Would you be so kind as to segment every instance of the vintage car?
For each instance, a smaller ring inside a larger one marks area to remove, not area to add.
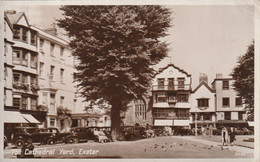
[[[65,141],[65,143],[76,143],[84,141],[84,142],[88,142],[89,139],[92,135],[91,130],[89,128],[83,127],[73,127],[75,128],[71,128],[70,133],[70,134]]]
[[[14,134],[12,139],[12,143],[17,147],[20,148],[24,145],[26,141],[31,140],[32,140],[33,143],[48,144],[50,144],[48,145],[54,144],[59,141],[63,142],[67,138],[70,133],[60,133],[58,129],[56,128],[44,128],[26,127],[17,127],[16,129],[15,127]]]

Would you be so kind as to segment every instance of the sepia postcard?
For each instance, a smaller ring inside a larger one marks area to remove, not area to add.
[[[1,140],[2,138],[0,161],[30,161],[34,160],[51,161],[60,159],[73,161],[82,160],[147,160],[151,161],[164,160],[220,161],[224,160],[237,161],[259,161],[259,72],[260,0],[182,1],[101,1],[97,2],[87,1],[24,1],[1,1],[0,52],[0,74]]]

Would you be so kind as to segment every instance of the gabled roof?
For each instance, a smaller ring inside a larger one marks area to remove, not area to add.
[[[215,92],[213,89],[208,86],[208,84],[203,81],[204,82],[202,82],[194,89],[192,93],[194,93],[203,85],[210,91],[213,93]]]
[[[4,13],[4,18],[6,21],[11,30],[13,31],[13,27],[12,24],[9,19],[6,13]]]
[[[185,71],[182,69],[181,69],[173,64],[172,63],[168,64],[166,67],[159,69],[159,71],[154,75],[158,75],[156,74],[160,73],[166,69],[171,66],[176,69],[185,74],[189,77],[191,77],[191,74],[189,74]]]
[[[13,14],[9,13],[6,13],[9,19],[12,24],[17,24],[20,19],[24,16],[27,24],[29,27],[30,25],[26,16],[24,12],[20,12],[18,13]]]

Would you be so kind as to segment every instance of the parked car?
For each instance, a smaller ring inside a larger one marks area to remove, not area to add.
[[[188,129],[180,127],[176,129],[174,129],[174,135],[182,135],[180,136],[189,135],[194,135],[194,131],[190,130],[192,129]]]
[[[146,134],[145,131],[145,127],[141,126],[131,126],[127,127],[124,127],[122,128],[122,132],[126,140],[138,139],[139,138],[144,138]]]
[[[20,148],[26,143],[24,142],[30,139],[33,143],[50,144],[54,144],[58,141],[64,141],[67,137],[70,134],[68,133],[60,133],[58,129],[56,128],[44,128],[26,127],[16,127],[14,131],[14,135],[12,141],[15,146],[19,148]]]
[[[92,135],[91,129],[84,127],[73,127],[75,128],[71,128],[70,133],[70,134],[65,141],[65,143],[76,143],[84,141],[84,142],[88,142],[88,141]]]

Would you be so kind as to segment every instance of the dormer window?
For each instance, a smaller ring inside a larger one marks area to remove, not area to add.
[[[164,89],[164,78],[158,78],[158,89]]]
[[[204,99],[199,99],[197,100],[198,106],[199,107],[209,107],[209,99],[208,99],[202,98]]]

